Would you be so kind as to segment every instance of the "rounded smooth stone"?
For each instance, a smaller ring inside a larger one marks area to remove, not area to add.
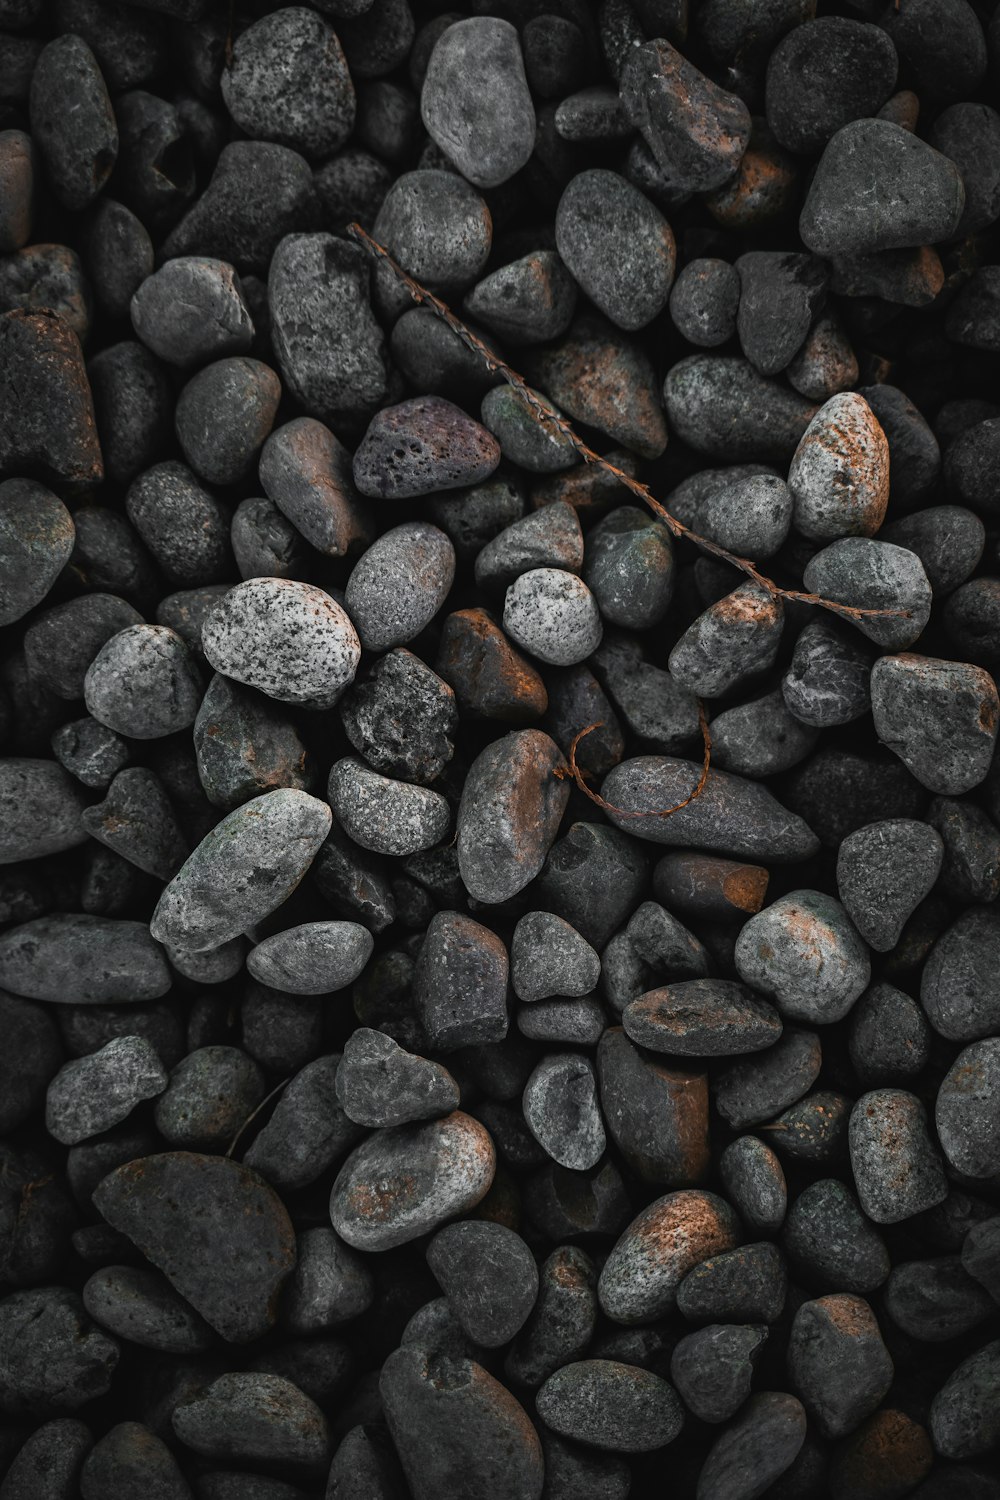
[[[111,1265],[94,1272],[84,1286],[82,1294],[84,1305],[91,1317],[112,1334],[142,1347],[170,1354],[191,1354],[214,1346],[214,1336],[202,1320],[157,1270],[139,1266]]]
[[[858,641],[824,620],[812,620],[801,632],[796,643],[791,665],[783,677],[781,687],[785,706],[801,722],[815,728],[825,728],[851,722],[865,715],[870,707],[869,679],[871,670],[871,655]]]
[[[154,1048],[144,1037],[121,1036],[112,1039],[97,1051],[64,1064],[49,1085],[46,1096],[45,1119],[47,1132],[64,1145],[70,1145],[106,1131],[123,1121],[141,1101],[161,1095],[167,1085],[167,1074]]]
[[[334,1230],[353,1248],[370,1251],[390,1249],[435,1230],[449,1219],[471,1211],[489,1191],[495,1171],[495,1152],[489,1133],[471,1117],[459,1111],[427,1124],[395,1127],[373,1135],[356,1148],[346,1160],[334,1182],[329,1206]]]
[[[221,260],[192,256],[168,260],[152,275],[144,279],[132,297],[129,309],[133,328],[146,347],[169,364],[186,368],[231,355],[249,352],[254,336],[254,325],[243,298],[241,285],[232,266]]]
[[[767,1329],[760,1326],[715,1323],[686,1336],[675,1347],[670,1364],[670,1375],[686,1406],[700,1421],[718,1423],[726,1421],[736,1413],[750,1394],[755,1358],[768,1337]]]
[[[734,1248],[739,1236],[738,1220],[729,1205],[714,1193],[697,1190],[684,1190],[661,1197],[640,1213],[627,1227],[611,1251],[599,1278],[598,1293],[603,1311],[616,1322],[628,1325],[652,1322],[675,1308],[677,1288],[690,1270],[709,1257]]]
[[[247,959],[247,969],[260,982],[291,994],[324,994],[343,989],[357,978],[367,963],[373,950],[373,939],[368,929],[355,922],[318,920],[267,937],[252,950]]]
[[[291,1381],[276,1375],[255,1372],[225,1373],[180,1401],[171,1414],[172,1429],[184,1446],[205,1457],[248,1463],[262,1462],[289,1467],[293,1470],[325,1470],[330,1456],[330,1441],[326,1420],[316,1404]]]
[[[877,1408],[889,1388],[894,1375],[893,1362],[883,1342],[873,1313],[865,1299],[849,1294],[833,1294],[802,1304],[793,1319],[788,1352],[788,1371],[808,1413],[823,1436],[833,1440],[847,1435]]]
[[[877,26],[839,17],[823,17],[794,27],[776,46],[768,63],[765,100],[768,123],[780,144],[792,151],[811,155],[822,149],[836,130],[856,119],[876,114],[894,90],[899,63],[893,43]]]
[[[933,1400],[930,1415],[930,1430],[935,1449],[941,1456],[955,1460],[974,1459],[991,1452],[1000,1441],[1000,1415],[995,1398],[997,1383],[1000,1378],[1000,1339],[985,1345],[954,1369]]]
[[[469,1358],[431,1352],[418,1346],[397,1348],[383,1364],[379,1382],[379,1394],[394,1446],[402,1464],[413,1500],[437,1500],[449,1494],[489,1495],[494,1500],[541,1500],[544,1472],[542,1449],[535,1427],[520,1403],[488,1372]]]
[[[802,535],[813,541],[823,542],[847,535],[871,535],[880,529],[889,499],[889,446],[882,429],[864,398],[853,391],[832,396],[815,415],[796,449],[788,475],[788,485],[795,504],[793,526]]]
[[[500,461],[500,447],[495,438],[457,406],[441,397],[425,395],[379,411],[372,420],[353,458],[354,483],[363,495],[378,499],[407,499],[440,491],[475,485],[490,477]]]
[[[202,694],[202,676],[187,646],[176,632],[164,626],[140,624],[128,627],[111,638],[101,649],[87,670],[84,685],[84,698],[88,711],[105,726],[130,738],[144,740],[161,738],[187,728],[195,721]]]
[[[154,1120],[161,1135],[173,1147],[192,1150],[228,1147],[244,1122],[262,1101],[267,1090],[263,1073],[257,1063],[238,1047],[211,1045],[190,1051],[172,1070],[167,1088],[161,1093],[154,1110]]]
[[[512,345],[532,344],[560,337],[569,327],[577,300],[576,285],[555,251],[542,249],[501,266],[480,280],[464,300],[465,311]],[[546,18],[553,25],[556,18]]]
[[[726,470],[706,471],[681,484],[671,495],[670,508],[677,518],[697,532],[740,556],[751,556],[757,561],[775,554],[787,536],[792,518],[793,500],[784,480],[755,466],[737,466]]]
[[[29,110],[32,138],[44,161],[50,186],[63,208],[76,212],[88,207],[100,192],[115,166],[119,145],[119,133],[108,90],[97,59],[82,37],[68,32],[47,43],[38,58],[31,76]]]
[[[600,168],[579,173],[565,188],[556,210],[555,233],[559,254],[578,284],[596,306],[619,327],[632,332],[646,326],[662,311],[668,300],[676,263],[676,246],[671,228],[657,207],[627,180],[616,173]]]
[[[229,544],[230,510],[205,489],[186,465],[175,461],[167,461],[147,469],[134,479],[125,498],[128,518],[171,582],[183,587],[207,586],[231,574],[231,556]]]
[[[931,506],[891,522],[882,528],[881,534],[884,539],[914,552],[921,560],[936,597],[948,595],[965,583],[978,565],[985,547],[985,528],[979,516],[962,505]]]
[[[823,1179],[810,1184],[796,1198],[789,1209],[782,1234],[782,1246],[796,1272],[810,1285],[817,1285],[822,1289],[868,1294],[884,1283],[890,1271],[889,1253],[883,1240],[862,1211],[856,1199],[844,1185],[835,1179]]]
[[[510,586],[521,573],[537,567],[557,567],[569,572],[578,572],[584,563],[584,540],[577,511],[570,504],[556,501],[518,518],[492,538],[478,552],[475,562],[475,579],[478,586],[486,591],[503,590]]]
[[[219,946],[260,922],[286,900],[300,882],[330,830],[333,817],[326,803],[296,789],[279,789],[237,807],[203,839],[161,895],[149,928],[159,940],[182,950],[199,952]]]
[[[212,485],[229,486],[248,479],[263,443],[271,431],[281,397],[281,383],[275,371],[262,362],[242,355],[214,361],[191,377],[178,396],[175,412],[175,431],[186,460],[200,477]]]
[[[905,1261],[893,1270],[885,1290],[884,1305],[889,1317],[909,1337],[923,1343],[943,1343],[961,1337],[982,1326],[984,1320],[995,1312],[995,1304],[987,1291],[968,1274],[959,1256],[942,1256],[931,1260]]]
[[[355,758],[345,757],[335,763],[330,773],[328,795],[339,825],[360,846],[380,854],[406,856],[431,848],[443,839],[451,823],[451,809],[443,795],[431,789],[382,776]]]
[[[325,1332],[352,1321],[364,1313],[373,1303],[375,1291],[374,1281],[363,1258],[342,1244],[331,1227],[316,1227],[300,1231],[297,1242],[297,1265],[282,1295],[282,1324],[293,1334],[307,1336]]]
[[[553,419],[539,415],[532,399],[546,399],[530,387],[524,390],[500,383],[488,392],[483,399],[480,413],[484,425],[498,441],[504,459],[535,474],[557,473],[578,463],[579,456],[572,441]],[[562,411],[556,414],[564,419]]]
[[[171,987],[170,975],[161,948],[152,940],[146,922],[125,921],[84,914],[55,913],[6,930],[0,938],[0,985],[27,998],[67,1004],[99,1004],[157,999]]]
[[[786,1026],[779,1041],[772,1047],[746,1060],[739,1060],[718,1074],[713,1084],[713,1101],[719,1112],[735,1130],[767,1122],[801,1098],[816,1080],[821,1066],[821,1045],[816,1033]]]
[[[663,401],[670,429],[697,452],[725,463],[740,463],[754,460],[788,462],[815,412],[814,405],[775,380],[763,376],[745,359],[727,355],[695,354],[675,363],[664,380]]]
[[[787,1205],[787,1189],[784,1172],[779,1159],[770,1147],[754,1136],[740,1136],[724,1149],[719,1159],[719,1174],[727,1196],[749,1228],[760,1234],[775,1235],[785,1221]]]
[[[373,229],[373,238],[387,248],[402,269],[424,286],[452,295],[481,275],[490,254],[492,238],[491,214],[483,198],[456,172],[431,168],[402,174],[390,187],[379,210]],[[410,296],[392,275],[376,268],[376,301],[395,311],[412,308]]]
[[[958,1172],[971,1177],[994,1178],[1000,1170],[1000,1120],[997,1115],[996,1101],[1000,1087],[1000,1037],[989,1037],[966,1046],[954,1061],[939,1089],[935,1109],[935,1123],[939,1142],[950,1165]]]
[[[295,1264],[295,1236],[282,1201],[257,1173],[226,1157],[171,1151],[129,1162],[106,1175],[93,1194],[93,1203],[106,1222],[132,1240],[150,1262],[160,1270],[178,1293],[229,1343],[246,1343],[262,1336],[275,1322],[278,1291]],[[177,1203],[184,1203],[187,1212],[178,1214]]]
[[[904,548],[870,538],[844,537],[814,554],[804,570],[803,580],[806,588],[824,598],[864,610],[882,612],[852,619],[852,623],[870,639],[889,651],[903,651],[918,638],[929,620],[933,593],[919,558]]]
[[[313,784],[311,761],[294,725],[270,701],[218,674],[210,681],[193,728],[198,778],[210,803],[225,812],[259,794],[281,787],[304,790]]]
[[[581,579],[558,568],[537,568],[521,574],[507,590],[503,614],[503,628],[513,641],[534,657],[553,666],[571,666],[586,659],[600,644],[603,632],[598,605],[593,595]]]
[[[14,1292],[0,1301],[0,1345],[6,1353],[0,1365],[0,1410],[11,1416],[43,1416],[75,1409],[108,1393],[121,1351],[117,1342],[91,1323],[76,1292],[64,1287],[49,1287]]]
[[[650,1050],[684,1056],[719,1056],[755,1052],[771,1046],[781,1035],[781,1021],[773,1007],[736,981],[700,978],[678,982],[643,993],[624,1008],[622,1019],[625,1032],[634,1042]]]
[[[837,886],[841,901],[863,939],[878,952],[888,952],[897,945],[907,919],[933,887],[940,872],[945,848],[939,834],[926,823],[908,819],[892,819],[866,825],[849,834],[841,843],[837,859]]]
[[[701,348],[712,348],[728,342],[735,335],[740,289],[739,274],[727,260],[709,257],[690,260],[678,274],[671,291],[669,301],[670,316],[676,328],[687,341]]]
[[[434,525],[414,520],[387,531],[364,552],[352,571],[345,592],[345,606],[365,650],[381,651],[410,642],[428,625],[441,608],[455,578],[455,550],[446,534]]]
[[[534,1257],[519,1234],[499,1223],[467,1221],[440,1229],[427,1247],[427,1261],[461,1327],[475,1344],[494,1349],[512,1340],[530,1315],[538,1293],[539,1277]]]
[[[9,479],[0,484],[0,625],[8,625],[20,619],[44,599],[72,554],[75,540],[75,530],[71,515],[59,498],[44,486],[30,479]]]
[[[605,1151],[606,1137],[597,1096],[597,1084],[592,1065],[587,1058],[578,1053],[556,1053],[545,1057],[533,1070],[524,1090],[522,1105],[525,1120],[532,1134],[549,1156],[561,1166],[576,1171],[584,1171],[596,1165]]]
[[[584,578],[597,601],[602,618],[610,623],[634,630],[645,630],[659,623],[668,609],[674,588],[674,561],[672,541],[667,527],[637,507],[623,505],[616,508],[590,531],[587,538]]]
[[[460,874],[471,897],[494,905],[515,895],[540,873],[553,843],[570,795],[564,774],[565,762],[555,742],[540,730],[516,730],[487,746],[468,769],[457,816],[457,851]]]
[[[231,116],[243,132],[251,138],[275,141],[314,157],[325,157],[344,145],[354,126],[356,109],[355,90],[339,38],[327,21],[313,10],[292,5],[262,17],[239,34],[231,48],[231,56],[221,74],[222,97]]]
[[[934,1030],[951,1041],[967,1042],[1000,1032],[1000,1002],[995,981],[1000,955],[1000,921],[991,907],[978,907],[966,911],[937,939],[926,962],[921,978],[921,1004]]]
[[[454,22],[439,38],[430,57],[421,92],[421,118],[432,139],[464,176],[478,187],[494,187],[508,180],[526,164],[535,147],[536,122],[517,31],[509,22],[489,15]]]
[[[80,819],[86,805],[84,795],[76,779],[53,761],[20,757],[0,757],[0,866],[62,852],[86,841],[88,834]]]
[[[881,1224],[897,1223],[935,1206],[947,1197],[948,1185],[944,1163],[931,1137],[925,1108],[916,1096],[903,1090],[883,1089],[864,1094],[853,1107],[849,1128],[849,1145],[852,1171],[860,1203],[868,1217]]]
[[[924,1070],[931,1052],[931,1029],[922,1007],[908,995],[885,982],[872,986],[861,998],[851,1016],[848,1038],[850,1058],[858,1077],[867,1085],[898,1084]]]
[[[99,1439],[84,1461],[80,1476],[80,1494],[83,1500],[103,1500],[137,1491],[161,1500],[187,1500],[190,1491],[176,1458],[163,1440],[142,1423],[129,1421],[117,1424]]]
[[[349,616],[325,590],[297,580],[278,578],[253,578],[235,586],[209,614],[203,626],[202,643],[208,661],[215,670],[281,701],[313,708],[329,708],[353,680],[361,655],[361,644]]]
[[[521,918],[515,928],[511,946],[511,975],[513,987],[519,999],[526,1002],[537,1002],[553,996],[585,996],[594,990],[599,979],[601,966],[599,956],[570,923],[550,912],[532,911]]]
[[[59,1416],[37,1427],[18,1450],[6,1473],[3,1485],[3,1500],[62,1500],[73,1495],[78,1483],[81,1465],[93,1442],[91,1431],[81,1420]]]
[[[634,1045],[620,1028],[609,1028],[600,1040],[596,1057],[601,1107],[607,1131],[630,1167],[643,1181],[666,1186],[689,1186],[705,1176],[709,1159],[708,1091],[706,1074],[681,1070],[654,1059]]]
[[[708,1259],[692,1269],[682,1281],[677,1292],[677,1310],[691,1322],[711,1322],[719,1320],[749,1324],[770,1324],[779,1320],[785,1305],[788,1283],[787,1271],[781,1251],[769,1241],[739,1247]]]
[[[677,1437],[683,1424],[683,1411],[673,1387],[652,1371],[611,1359],[593,1359],[567,1364],[548,1378],[539,1391],[536,1400],[537,1411],[544,1423],[562,1436],[615,1452],[645,1452],[663,1448]]]
[[[93,399],[78,337],[70,326],[50,308],[33,311],[18,308],[0,315],[0,358],[5,368],[6,394],[0,413],[0,469],[8,472],[29,471],[43,480],[78,491],[101,482],[105,473],[96,424]]]
[[[940,795],[960,795],[983,782],[992,763],[1000,714],[1000,703],[995,682],[989,672],[972,665],[906,653],[880,657],[871,671],[872,714],[878,738],[892,750],[923,786]]]
[[[839,1020],[847,1013],[869,983],[871,971],[868,951],[840,903],[821,892],[798,891],[782,898],[753,917],[741,928],[733,958],[743,981],[773,998],[782,1015],[794,1020],[823,1023]]]
[[[752,1394],[741,1413],[713,1444],[700,1471],[698,1482],[698,1500],[751,1500],[766,1493],[792,1466],[802,1450],[807,1431],[806,1413],[801,1403],[791,1394],[768,1391]]]

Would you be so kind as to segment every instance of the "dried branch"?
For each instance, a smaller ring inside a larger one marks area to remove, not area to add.
[[[707,783],[711,758],[711,737],[708,722],[703,705],[699,700],[698,708],[700,728],[704,747],[702,768],[697,782],[690,793],[680,802],[668,808],[653,811],[622,809],[610,803],[588,786],[585,772],[579,767],[576,756],[578,747],[586,736],[603,726],[603,721],[597,721],[578,732],[572,740],[567,757],[568,769],[558,768],[554,774],[561,779],[572,779],[583,794],[604,811],[623,818],[657,817],[666,818],[687,806],[701,795]]]
[[[407,290],[414,301],[427,307],[442,320],[465,346],[480,357],[491,371],[497,373],[519,392],[524,402],[540,421],[557,429],[587,463],[597,465],[627,488],[657,516],[676,538],[685,540],[743,573],[770,596],[823,608],[844,618],[854,620],[870,617],[909,616],[910,611],[863,608],[835,602],[812,593],[782,587],[760,571],[752,560],[733,553],[714,541],[695,532],[674,516],[654,497],[648,487],[595,451],[576,434],[568,420],[526,383],[522,376],[486,346],[451,310],[447,305],[413,278],[396,262],[387,249],[376,241],[357,223],[352,223],[346,231],[368,254],[384,263]]]

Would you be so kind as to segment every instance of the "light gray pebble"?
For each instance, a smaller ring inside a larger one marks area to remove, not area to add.
[[[247,956],[247,969],[258,981],[291,994],[324,994],[340,990],[353,982],[363,970],[373,950],[372,934],[359,923],[346,921],[315,921],[282,931],[264,939]]]
[[[192,255],[168,260],[152,275],[144,279],[132,297],[130,307],[131,322],[139,339],[163,361],[187,369],[227,356],[249,352],[254,338],[254,326],[242,294],[242,287],[233,267],[224,261]]]
[[[587,995],[596,988],[600,976],[601,964],[599,956],[570,923],[550,912],[533,910],[521,918],[515,927],[511,948],[511,975],[513,987],[519,999],[528,1002],[540,1001],[553,996],[570,997]]]
[[[458,1107],[460,1096],[458,1084],[442,1064],[408,1052],[383,1032],[360,1026],[347,1040],[336,1078],[337,1097],[348,1118],[365,1127],[385,1128],[448,1115]]]
[[[440,36],[431,55],[421,93],[421,117],[432,139],[468,180],[480,187],[494,187],[508,180],[527,162],[535,147],[536,121],[517,32],[509,22],[489,15],[456,21]]]
[[[434,790],[381,775],[354,757],[345,757],[335,763],[330,773],[328,794],[339,824],[361,847],[382,854],[404,857],[432,847],[445,837],[451,822],[450,808],[445,798]]]
[[[586,1171],[599,1161],[606,1147],[606,1136],[598,1100],[596,1077],[590,1060],[577,1052],[548,1055],[534,1069],[524,1090],[522,1104],[525,1120],[532,1134],[549,1156],[561,1166],[577,1171]]]
[[[673,546],[668,527],[636,506],[620,505],[599,521],[587,535],[584,579],[595,596],[602,617],[608,622],[634,630],[646,630],[659,623],[667,611],[673,594],[675,571]]]
[[[356,564],[348,580],[345,595],[346,608],[366,650],[381,651],[412,641],[430,622],[442,606],[452,585],[455,571],[455,550],[445,532],[424,521],[411,521],[387,531],[368,548]]]
[[[190,727],[196,717],[202,694],[202,675],[188,647],[176,632],[164,626],[141,624],[128,627],[111,638],[101,649],[86,672],[84,694],[87,709],[98,721],[126,737],[140,740],[160,738]]]
[[[871,672],[872,714],[878,738],[892,750],[921,784],[939,795],[961,795],[983,782],[992,765],[1000,715],[1000,700],[993,677],[984,669],[965,662],[947,661],[908,652],[880,657]]]
[[[863,1095],[852,1108],[849,1126],[849,1144],[852,1172],[862,1210],[878,1224],[894,1224],[930,1209],[947,1198],[949,1187],[941,1154],[932,1139],[924,1106],[914,1094],[898,1089],[878,1089]]]
[[[565,761],[556,743],[539,730],[518,730],[485,747],[468,770],[457,816],[457,849],[460,872],[469,894],[481,902],[500,903],[515,895],[539,874],[554,840],[570,794],[566,777],[554,774],[565,770]]]
[[[871,967],[868,950],[841,904],[823,892],[804,890],[790,893],[749,919],[739,933],[733,959],[743,981],[773,998],[782,1015],[790,1019],[825,1024],[843,1018],[870,982]]]
[[[862,633],[886,650],[901,651],[913,644],[922,633],[930,617],[932,590],[919,558],[908,549],[867,537],[843,537],[813,555],[804,571],[803,580],[806,589],[827,599],[857,608],[887,612],[850,620]]]
[[[294,579],[254,578],[235,586],[211,612],[203,625],[202,640],[206,657],[215,670],[259,690],[273,698],[311,708],[329,708],[353,680],[362,650],[355,628],[345,610],[324,590]]]
[[[141,1101],[160,1095],[167,1086],[168,1075],[152,1045],[144,1037],[122,1036],[112,1039],[97,1051],[65,1063],[48,1086],[45,1109],[46,1128],[55,1139],[67,1146],[101,1133],[122,1122]]]
[[[586,659],[599,646],[603,632],[597,602],[583,580],[561,569],[540,567],[521,574],[507,591],[503,614],[504,629],[511,639],[536,658],[555,666],[571,666]]]
[[[884,432],[864,398],[856,392],[842,392],[825,403],[811,421],[794,454],[787,481],[795,504],[794,527],[802,535],[819,543],[850,535],[870,536],[878,531],[884,519],[889,495],[889,447]]]

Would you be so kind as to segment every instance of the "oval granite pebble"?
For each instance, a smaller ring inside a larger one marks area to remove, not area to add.
[[[614,1321],[628,1325],[651,1322],[674,1308],[679,1285],[689,1270],[709,1256],[734,1247],[739,1235],[738,1220],[729,1205],[717,1195],[696,1189],[672,1193],[655,1201],[632,1221],[613,1248],[600,1275],[599,1295],[602,1308]]]
[[[303,994],[323,994],[343,989],[358,977],[373,952],[373,939],[368,930],[355,922],[330,921],[304,924],[266,938],[252,950],[247,961],[247,969],[257,980],[288,993]]]
[[[152,938],[146,923],[82,914],[58,913],[7,929],[0,938],[0,984],[19,996],[56,1003],[94,1005],[155,1000],[170,988],[170,975],[162,949]]]
[[[616,1452],[642,1452],[663,1448],[678,1436],[684,1419],[679,1400],[669,1384],[653,1372],[615,1360],[593,1359],[565,1365],[545,1382],[537,1396],[537,1409],[542,1420],[562,1436]]]

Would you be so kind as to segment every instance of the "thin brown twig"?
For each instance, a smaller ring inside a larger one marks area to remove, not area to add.
[[[231,1158],[237,1145],[244,1133],[253,1121],[261,1112],[271,1100],[281,1093],[290,1081],[292,1074],[278,1083],[260,1102],[256,1108],[252,1111],[242,1123],[231,1141],[225,1154],[227,1158]]]
[[[482,358],[488,368],[517,390],[528,407],[541,422],[555,427],[587,463],[596,465],[615,478],[647,506],[678,539],[683,539],[740,571],[770,596],[819,607],[851,620],[873,617],[909,617],[909,611],[857,607],[827,599],[816,594],[782,587],[760,571],[753,560],[737,555],[710,539],[694,531],[674,516],[653,495],[648,487],[595,451],[578,436],[567,419],[527,384],[523,377],[483,343],[451,310],[446,304],[407,273],[384,247],[355,222],[348,226],[347,233],[372,256],[386,264],[416,302],[424,305],[443,321],[464,345]]]
[[[668,808],[654,811],[623,809],[610,803],[587,785],[586,774],[577,763],[577,749],[586,736],[603,726],[603,721],[597,721],[587,726],[575,735],[570,745],[567,757],[568,769],[556,769],[555,775],[561,779],[572,779],[583,794],[604,811],[626,819],[646,817],[669,817],[701,796],[707,783],[711,759],[711,736],[708,722],[703,705],[698,701],[699,723],[704,746],[702,767],[697,783],[683,800]]]

